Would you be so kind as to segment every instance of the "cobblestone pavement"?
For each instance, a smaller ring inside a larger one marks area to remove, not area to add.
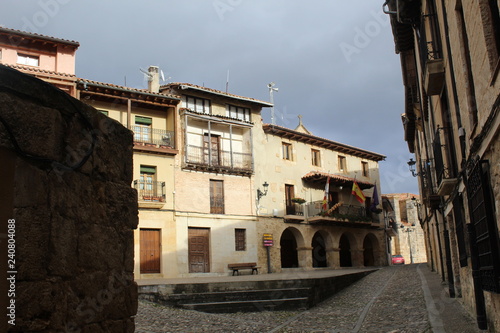
[[[156,304],[140,301],[138,313],[136,317],[136,333],[182,332],[267,332],[272,333],[297,332],[333,332],[337,333],[366,332],[437,332],[481,332],[475,328],[475,323],[465,312],[457,302],[434,290],[433,303],[429,305],[429,298],[425,299],[423,290],[436,284],[428,284],[426,278],[440,279],[435,273],[428,272],[426,264],[385,267],[371,274],[318,305],[306,311],[257,312],[226,314],[211,314],[162,306]],[[441,288],[438,282],[435,288]],[[434,319],[429,322],[429,316]],[[426,270],[427,275],[422,274]]]

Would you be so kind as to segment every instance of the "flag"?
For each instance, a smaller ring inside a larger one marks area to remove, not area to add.
[[[329,190],[329,186],[330,176],[328,176],[327,179],[325,187],[325,191],[322,208],[324,212],[325,211],[328,209],[328,202]]]
[[[375,182],[373,193],[372,202],[370,208],[371,211],[374,211],[378,208],[375,208],[379,205],[379,201],[377,187]]]
[[[365,201],[365,197],[362,191],[359,187],[356,181],[354,181],[353,184],[352,191],[352,195],[354,195],[357,200],[361,203],[364,203]]]

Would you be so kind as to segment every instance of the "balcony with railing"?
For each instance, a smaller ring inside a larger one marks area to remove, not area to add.
[[[175,149],[175,132],[161,129],[152,128],[148,126],[140,125],[133,125],[129,127],[134,133],[134,149],[138,150],[142,150],[150,152],[163,153],[178,153]]]
[[[436,14],[431,14],[429,15],[425,15],[420,30],[420,52],[422,65],[425,66],[424,71],[424,87],[427,95],[439,95],[444,84],[445,75],[444,64],[441,44],[439,36],[436,32],[437,27]]]
[[[148,181],[134,180],[133,187],[137,190],[138,194],[138,200],[140,208],[161,208],[165,204],[166,198],[165,186],[165,182],[157,181]]]
[[[298,221],[312,224],[315,223],[330,223],[347,225],[370,226],[373,224],[377,224],[380,222],[379,215],[366,209],[364,206],[352,205],[345,205],[341,203],[331,205],[325,210],[323,206],[323,201],[316,201],[303,204],[294,203],[290,205],[285,205],[285,214],[284,219],[288,221]]]
[[[439,127],[435,133],[435,137],[433,143],[434,164],[438,189],[437,190],[437,194],[441,196],[449,195],[457,183],[457,179],[453,175],[452,169],[451,169],[445,164],[443,154],[443,149],[447,149],[446,145],[442,144],[441,136],[441,132],[445,133],[448,129]]]
[[[191,145],[188,145],[184,148],[186,149],[185,160],[185,164],[184,168],[197,170],[214,171],[239,174],[251,174],[253,171],[252,153],[233,152],[214,148],[203,147]]]

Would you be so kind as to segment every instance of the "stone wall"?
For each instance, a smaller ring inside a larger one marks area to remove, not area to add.
[[[130,186],[132,179],[132,133],[118,123],[44,82],[6,67],[0,66],[0,153],[3,175],[12,185],[0,189],[2,201],[1,232],[9,232],[15,241],[15,259],[15,267],[2,268],[1,275],[9,270],[10,290],[14,287],[14,295],[9,295],[8,302],[15,305],[7,317],[15,326],[9,325],[9,331],[17,332],[134,332],[134,316],[137,310],[137,287],[133,279],[133,231],[137,226],[137,194]],[[7,247],[2,238],[2,247]]]

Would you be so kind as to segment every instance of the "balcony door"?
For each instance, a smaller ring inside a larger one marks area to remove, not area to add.
[[[285,184],[285,199],[286,211],[286,215],[295,215],[295,206],[292,200],[295,196],[294,195],[294,185],[291,185]]]
[[[210,164],[208,165],[216,166],[220,165],[220,135],[209,135],[207,132],[204,136],[204,143],[203,147],[204,155],[204,160],[205,164]]]

